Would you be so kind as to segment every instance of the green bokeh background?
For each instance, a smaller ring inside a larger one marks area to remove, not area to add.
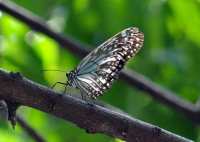
[[[75,38],[81,42],[95,47],[111,36],[125,28],[132,26],[138,26],[145,35],[145,42],[144,47],[138,55],[126,65],[126,68],[137,71],[162,86],[171,90],[181,97],[189,101],[193,102],[197,101],[200,90],[200,83],[199,79],[200,67],[200,0],[41,0],[13,0],[13,1],[40,16],[55,30],[68,36]],[[60,48],[58,43],[44,35],[33,31],[24,24],[12,17],[0,11],[0,67],[10,71],[19,71],[25,76],[30,79],[48,86],[57,81],[66,81],[65,73],[53,72],[42,72],[41,69],[57,69],[69,71],[76,67],[80,60],[74,55],[68,51]],[[100,99],[126,112],[136,118],[155,125],[195,141],[200,141],[200,132],[198,126],[193,123],[180,113],[152,99],[149,95],[130,86],[124,81],[119,80],[114,83],[112,88]],[[101,134],[88,134],[83,130],[76,127],[75,125],[34,109],[23,107],[17,112],[49,142],[119,142],[121,141]],[[15,131],[7,122],[0,121],[0,142],[34,142],[17,124]]]

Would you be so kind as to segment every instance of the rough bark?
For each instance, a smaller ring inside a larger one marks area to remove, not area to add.
[[[129,116],[113,110],[110,110],[94,104],[86,102],[77,98],[75,98],[69,95],[64,95],[57,93],[52,90],[45,87],[25,78],[18,73],[9,73],[0,69],[0,97],[1,99],[22,105],[31,107],[45,112],[54,115],[58,117],[72,122],[81,128],[85,129],[89,133],[103,133],[111,136],[120,138],[129,142],[184,142],[189,142],[191,141],[179,136],[178,136],[156,126],[151,125],[136,119],[132,118]]]

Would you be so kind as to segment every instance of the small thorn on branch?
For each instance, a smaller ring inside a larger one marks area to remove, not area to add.
[[[21,76],[20,72],[10,72],[11,77],[14,79],[22,79],[22,74]]]
[[[8,120],[10,121],[13,128],[14,129],[15,129],[16,123],[16,112],[20,105],[19,103],[7,101],[6,102],[8,110]]]
[[[0,100],[0,120],[6,120],[7,122],[8,118],[8,110],[6,102],[4,100]]]

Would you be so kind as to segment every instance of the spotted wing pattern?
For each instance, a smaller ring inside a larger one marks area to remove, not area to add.
[[[143,33],[139,32],[139,29],[135,27],[130,27],[132,28],[128,28],[117,34],[99,46],[85,57],[78,66],[76,70],[77,74],[76,79],[75,77],[74,82],[79,89],[80,89],[82,93],[86,94],[90,97],[96,99],[96,97],[102,95],[104,91],[110,87],[115,79],[118,77],[120,71],[123,67],[127,60],[129,59],[136,54],[143,45],[144,37]]]

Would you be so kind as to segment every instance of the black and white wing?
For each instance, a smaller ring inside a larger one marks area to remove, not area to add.
[[[117,34],[99,46],[86,56],[80,63],[77,68],[77,76],[75,80],[74,80],[76,85],[82,92],[87,94],[90,97],[95,98],[103,93],[106,89],[110,87],[113,81],[118,77],[119,73],[119,72],[123,67],[127,60],[129,59],[136,54],[143,45],[144,37],[143,33],[139,32],[139,29],[135,27],[130,27],[132,28],[128,28]]]

